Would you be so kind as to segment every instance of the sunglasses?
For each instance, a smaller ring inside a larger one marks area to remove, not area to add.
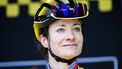
[[[78,19],[87,17],[89,13],[88,13],[86,4],[80,3],[76,3],[74,7],[72,8],[68,8],[70,7],[66,4],[59,4],[52,6],[48,4],[44,4],[44,6],[43,4],[44,8],[43,7],[42,8],[37,11],[37,16],[36,16],[34,21],[38,22],[37,21],[40,23],[41,22],[42,23],[48,20],[50,16],[56,19]],[[42,11],[44,12],[41,11],[45,8],[46,10]]]
[[[65,4],[59,4],[59,8],[55,8],[51,9],[51,13],[52,11],[51,16],[54,17],[56,19],[74,19],[83,18],[88,16],[88,13],[86,4],[79,3],[75,3],[77,4],[72,8],[70,8]]]

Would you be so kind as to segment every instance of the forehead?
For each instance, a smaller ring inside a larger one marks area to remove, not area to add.
[[[63,20],[58,20],[51,24],[50,26],[51,26],[64,25],[73,25],[77,24],[81,25],[81,21],[77,19],[61,19]]]

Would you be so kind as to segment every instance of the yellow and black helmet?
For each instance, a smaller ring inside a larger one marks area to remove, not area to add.
[[[39,40],[39,36],[41,31],[40,28],[43,28],[47,26],[51,23],[52,23],[57,20],[62,19],[82,19],[87,17],[89,13],[87,9],[87,5],[83,3],[76,0],[48,0],[44,2],[38,10],[35,16],[34,17],[34,22],[33,26],[34,28],[34,32],[36,36],[37,40]]]

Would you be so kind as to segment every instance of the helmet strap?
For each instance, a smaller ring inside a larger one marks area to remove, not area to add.
[[[48,42],[48,47],[49,45],[48,50],[49,52],[54,59],[58,62],[61,62],[69,64],[68,65],[74,62],[79,55],[74,57],[74,58],[67,60],[63,58],[62,58],[59,56],[55,54],[54,53],[51,49],[50,44],[50,39],[49,34],[46,30],[45,32],[48,34],[47,39],[49,43]]]
[[[68,65],[74,62],[78,56],[75,57],[69,60],[67,60],[58,56],[55,54],[53,52],[50,47],[50,45],[48,49],[52,57],[58,62],[68,63]]]
[[[68,65],[74,62],[79,55],[71,59],[67,60],[63,58],[62,58],[59,56],[58,56],[55,54],[54,53],[51,49],[50,44],[50,39],[48,38],[49,45],[47,46],[49,46],[48,49],[49,52],[54,59],[58,62],[61,62],[69,64]]]

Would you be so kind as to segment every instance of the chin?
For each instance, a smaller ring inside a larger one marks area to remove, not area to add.
[[[68,60],[69,60],[80,55],[80,53],[73,53],[75,54],[72,53],[70,54],[65,54],[67,55],[63,57]]]
[[[81,54],[81,50],[76,50],[74,51],[72,50],[67,52],[64,54],[71,56],[79,56],[77,55]]]

